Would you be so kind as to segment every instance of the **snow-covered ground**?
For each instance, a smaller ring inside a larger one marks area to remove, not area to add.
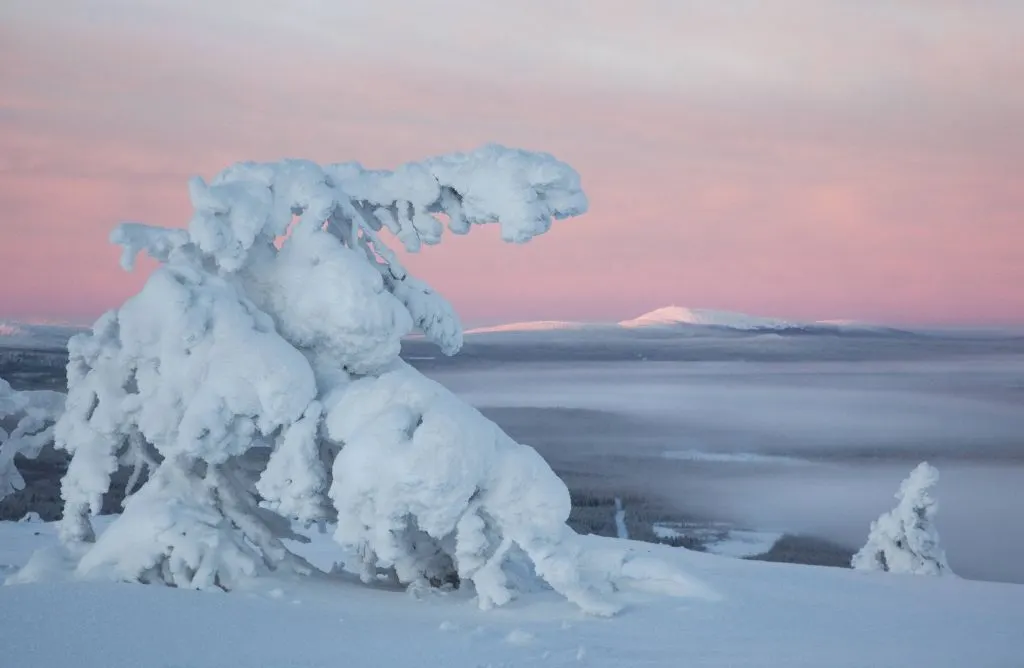
[[[528,593],[506,607],[482,613],[465,590],[415,599],[398,590],[368,587],[337,577],[309,581],[269,580],[242,592],[212,593],[131,584],[85,583],[20,584],[0,587],[0,643],[3,665],[25,667],[127,668],[244,666],[250,668],[373,666],[380,668],[518,666],[775,666],[903,668],[907,666],[1001,668],[1019,667],[1024,645],[1024,587],[959,579],[869,574],[838,569],[750,562],[675,548],[591,536],[587,548],[606,553],[628,547],[638,573],[659,578],[625,582],[617,596],[627,609],[612,619],[587,617],[554,593]],[[0,562],[7,574],[25,562],[35,549],[56,543],[52,524],[0,522]],[[315,533],[301,551],[316,564],[328,568],[338,554],[329,536]],[[651,557],[667,563],[682,575],[668,577],[649,566]]]
[[[654,534],[659,538],[668,540],[686,537],[695,539],[703,544],[705,551],[714,554],[738,558],[747,558],[767,553],[784,534],[776,532],[755,531],[732,528],[725,524],[713,522],[708,524],[690,525],[683,523],[655,523],[652,528]]]

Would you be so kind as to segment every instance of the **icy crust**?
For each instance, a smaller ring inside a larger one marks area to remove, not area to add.
[[[852,567],[857,570],[878,571],[919,575],[952,575],[944,551],[939,544],[939,536],[934,523],[939,504],[930,494],[931,488],[939,481],[938,469],[922,461],[901,484],[895,496],[898,502],[894,509],[882,515],[872,523],[867,543],[852,557]]]
[[[0,378],[0,499],[24,488],[25,483],[14,462],[17,455],[29,458],[36,458],[44,446],[52,441],[54,425],[64,408],[65,397],[62,393],[44,390],[32,391],[15,391],[4,379]]]
[[[591,613],[608,614],[614,611],[580,575],[576,536],[565,524],[571,508],[567,489],[533,448],[517,443],[470,406],[463,403],[443,387],[400,362],[386,374],[353,382],[329,410],[325,424],[331,438],[346,444],[334,462],[334,481],[329,493],[338,512],[336,538],[344,547],[362,556],[361,563],[351,565],[368,581],[381,569],[392,573],[403,584],[419,586],[456,578],[473,582],[482,609],[504,604],[514,596],[504,567],[512,549],[526,556],[537,575],[556,590]]]

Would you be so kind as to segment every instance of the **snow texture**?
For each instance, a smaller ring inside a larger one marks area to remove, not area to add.
[[[330,494],[338,513],[337,541],[362,557],[358,573],[369,582],[381,568],[390,570],[399,582],[421,588],[431,581],[442,582],[454,575],[475,585],[481,609],[507,603],[514,595],[504,567],[512,549],[523,553],[542,580],[589,612],[608,615],[615,610],[604,602],[594,587],[580,581],[576,537],[565,525],[571,507],[567,489],[533,448],[516,443],[495,425],[437,383],[426,378],[400,361],[393,370],[375,378],[366,378],[353,382],[330,409],[325,423],[331,439],[346,444],[334,462],[334,481]]]
[[[588,205],[575,170],[548,155],[489,145],[471,153],[442,156],[385,173],[349,163],[322,166],[303,160],[231,165],[208,183],[197,177],[188,184],[194,212],[186,230],[153,228],[133,222],[117,228],[110,238],[123,246],[122,265],[128,270],[143,250],[160,263],[137,296],[98,320],[92,331],[69,341],[67,409],[55,428],[56,444],[74,455],[61,487],[66,506],[60,532],[77,577],[163,583],[179,587],[233,589],[246,579],[280,569],[305,574],[312,568],[286,548],[290,519],[306,526],[337,517],[336,540],[360,558],[345,564],[369,581],[381,570],[416,591],[453,582],[473,583],[481,608],[501,605],[537,577],[589,612],[608,615],[616,609],[600,595],[609,591],[608,575],[584,582],[577,537],[567,526],[569,492],[534,449],[515,442],[479,413],[398,360],[402,337],[417,329],[449,355],[461,348],[463,330],[449,302],[406,272],[378,233],[386,229],[409,251],[441,241],[443,216],[452,232],[462,234],[477,224],[498,223],[503,240],[520,243],[549,230],[553,220],[583,213]],[[97,538],[91,521],[120,466],[134,466],[132,481],[124,514]],[[252,472],[252,450],[270,451],[265,468]]]
[[[177,467],[161,466],[148,483],[126,501],[125,511],[100,537],[94,546],[84,553],[77,566],[77,576],[88,579],[105,579],[159,583],[194,589],[234,589],[247,579],[284,563],[300,574],[311,573],[312,567],[288,551],[267,522],[261,522],[257,509],[246,506],[236,482],[219,472],[213,477],[190,476]]]
[[[54,425],[64,408],[65,397],[62,393],[44,390],[32,391],[17,391],[12,389],[8,382],[0,377],[0,499],[24,488],[24,480],[15,465],[15,457],[36,458],[47,443],[52,442]]]
[[[921,575],[952,575],[943,550],[939,545],[939,536],[934,523],[938,507],[937,501],[930,495],[930,490],[938,481],[939,475],[938,470],[926,462],[921,462],[901,484],[895,496],[898,502],[894,509],[882,515],[872,523],[867,543],[852,558],[853,569],[868,571],[880,571]]]
[[[689,581],[620,579],[614,597],[629,609],[611,620],[583,617],[551,591],[535,592],[495,614],[481,615],[469,604],[470,591],[454,591],[424,598],[413,605],[389,588],[358,586],[340,575],[298,580],[268,576],[245,591],[226,596],[159,587],[130,587],[101,582],[37,583],[0,586],[0,632],[4,666],[63,666],[72,661],[77,668],[136,668],[140,666],[245,667],[250,668],[369,666],[384,668],[504,666],[508,668],[657,666],[837,668],[928,666],[932,668],[1019,666],[1024,607],[1021,585],[950,578],[867,578],[850,570],[736,560],[677,548],[589,536],[581,537],[583,553],[592,556],[616,555],[595,567],[656,575],[651,561],[661,561],[672,571],[693,574]],[[0,579],[25,564],[32,552],[56,543],[54,525],[0,522]],[[329,536],[312,531],[311,542],[295,547],[303,557],[325,569],[335,557],[337,546]],[[722,595],[700,596],[696,585]]]

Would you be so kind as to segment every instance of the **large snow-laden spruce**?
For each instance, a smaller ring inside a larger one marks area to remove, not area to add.
[[[903,480],[895,497],[899,502],[894,509],[883,514],[872,523],[867,543],[852,557],[852,567],[858,570],[913,574],[918,575],[952,575],[944,551],[939,545],[939,536],[934,522],[938,507],[937,501],[930,494],[931,488],[939,481],[938,469],[923,461]]]
[[[14,390],[6,380],[0,377],[0,499],[24,488],[25,482],[15,464],[15,456],[34,458],[53,440],[53,428],[64,407],[65,396],[61,393],[47,390],[21,391]]]
[[[482,608],[503,603],[513,595],[506,571],[525,562],[553,588],[592,612],[611,612],[582,575],[574,534],[566,527],[570,501],[565,487],[533,449],[516,443],[485,418],[399,360],[401,338],[417,328],[449,355],[460,349],[463,331],[451,306],[425,284],[408,275],[379,234],[386,229],[410,251],[441,241],[444,220],[452,233],[467,233],[473,224],[498,223],[504,240],[522,243],[548,230],[553,220],[581,214],[588,206],[575,170],[548,155],[489,145],[471,153],[444,156],[386,171],[369,171],[353,163],[322,166],[297,160],[232,165],[207,184],[196,177],[189,186],[195,212],[186,231],[124,223],[111,237],[123,247],[122,265],[129,270],[142,250],[161,262],[140,292],[69,344],[67,411],[56,427],[56,443],[74,454],[61,490],[66,503],[61,533],[79,574],[199,588],[231,588],[247,577],[282,568],[302,574],[312,568],[285,547],[290,519],[309,524],[338,517],[336,539],[360,557],[345,567],[369,577],[392,577],[413,587],[455,580],[474,582]],[[147,480],[126,501],[124,514],[97,538],[91,523],[116,469],[129,464]]]

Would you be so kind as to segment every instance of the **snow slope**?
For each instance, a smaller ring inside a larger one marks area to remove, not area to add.
[[[657,577],[647,558],[655,556],[687,574],[689,579],[655,579],[624,586],[617,596],[628,608],[612,619],[587,617],[552,592],[529,593],[505,608],[481,613],[466,592],[430,595],[417,601],[402,591],[368,587],[334,577],[310,582],[270,581],[250,590],[223,594],[127,584],[60,583],[0,586],[0,639],[4,665],[28,667],[74,665],[78,668],[183,666],[198,668],[299,666],[303,668],[461,666],[668,666],[903,667],[907,666],[995,668],[1021,666],[1024,587],[947,578],[914,577],[745,561],[631,541],[591,537],[585,543],[603,556],[624,548],[632,554],[634,571]],[[55,542],[53,526],[34,523],[0,523],[0,560],[8,572],[25,561],[35,548]],[[329,566],[337,552],[328,535],[315,534],[303,553],[320,566]]]

